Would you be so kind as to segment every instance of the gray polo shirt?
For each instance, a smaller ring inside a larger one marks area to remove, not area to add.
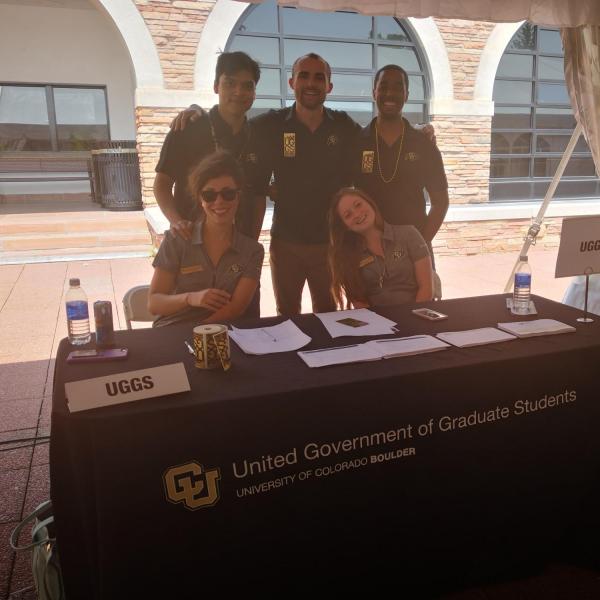
[[[418,288],[414,270],[414,262],[430,255],[426,242],[416,228],[410,225],[391,225],[384,222],[383,241],[384,258],[372,254],[369,250],[364,249],[359,265],[360,270],[366,289],[368,302],[372,306],[383,306],[414,302]]]
[[[213,265],[205,249],[202,238],[202,221],[197,221],[194,225],[191,241],[187,241],[167,230],[152,266],[176,274],[176,278],[174,294],[198,291],[209,288],[223,289],[232,295],[241,277],[248,277],[259,281],[263,262],[264,250],[261,244],[234,229],[232,245],[223,255],[216,266]],[[194,319],[200,322],[214,312],[206,308],[188,307],[172,315],[158,317],[153,326],[161,326],[184,320]]]

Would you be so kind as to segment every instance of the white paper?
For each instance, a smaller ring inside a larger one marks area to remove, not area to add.
[[[312,339],[300,330],[293,321],[289,319],[275,326],[249,329],[240,329],[232,326],[232,331],[228,334],[235,342],[246,354],[257,355],[262,355],[296,350],[308,344]]]
[[[380,355],[373,347],[369,347],[367,344],[355,344],[347,346],[309,351],[301,351],[297,353],[309,367],[320,367],[341,364],[372,361],[381,359]]]
[[[190,386],[184,366],[181,362],[157,367],[126,372],[73,382],[65,383],[65,392],[70,412],[75,412],[154,397],[163,396],[186,391],[190,391]]]
[[[460,347],[467,347],[507,341],[517,339],[512,335],[504,331],[491,327],[482,328],[462,331],[447,332],[443,332],[436,334],[438,338],[455,346]]]
[[[350,310],[323,313],[316,313],[316,315],[321,321],[332,338],[347,336],[370,336],[383,335],[394,333],[394,327],[396,323],[366,308]],[[351,319],[364,322],[366,324],[357,327],[339,322],[345,319]]]
[[[374,340],[366,343],[366,345],[372,345],[377,348],[383,358],[393,358],[437,351],[449,348],[448,344],[429,335],[418,335],[402,338],[395,338],[380,340]]]
[[[384,340],[374,340],[364,343],[332,348],[298,352],[299,357],[310,367],[321,367],[339,364],[345,364],[378,360],[386,358],[392,358],[436,351],[448,348],[449,345],[431,336],[424,335],[401,338],[392,338]]]
[[[552,319],[537,319],[539,320],[498,323],[498,327],[503,330],[513,334],[519,337],[529,337],[572,332],[576,331],[575,327],[566,324]]]

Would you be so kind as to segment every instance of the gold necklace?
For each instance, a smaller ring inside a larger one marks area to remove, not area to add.
[[[375,122],[376,138],[376,142],[377,162],[379,174],[382,181],[386,184],[388,184],[393,181],[396,175],[400,157],[402,151],[405,128],[404,123],[403,126],[402,131],[400,139],[400,143],[393,173],[391,178],[387,179],[384,177],[381,165],[379,145],[379,137],[377,121]]]

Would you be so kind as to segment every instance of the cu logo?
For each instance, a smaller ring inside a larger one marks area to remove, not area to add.
[[[206,471],[200,463],[193,461],[189,463],[168,469],[164,475],[164,482],[167,499],[173,503],[183,502],[186,508],[193,510],[205,507],[214,506],[218,501],[220,497],[218,482],[221,473],[217,467]]]

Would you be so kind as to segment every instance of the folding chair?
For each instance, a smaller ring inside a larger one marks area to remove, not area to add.
[[[127,291],[123,298],[123,307],[126,321],[127,329],[132,329],[131,321],[144,321],[146,322],[155,320],[155,316],[148,311],[147,304],[150,285],[140,285],[132,288]]]

